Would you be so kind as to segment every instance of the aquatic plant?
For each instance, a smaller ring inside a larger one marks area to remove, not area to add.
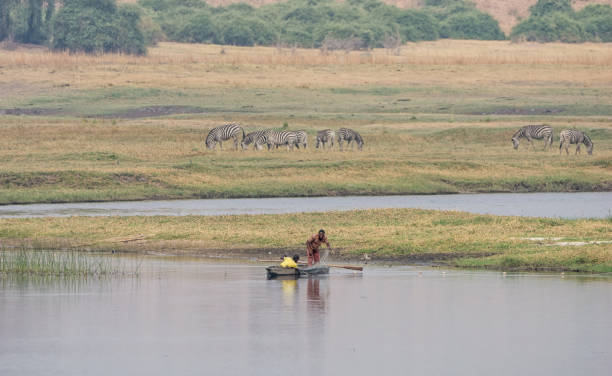
[[[138,275],[139,264],[132,270],[125,269],[119,261],[107,256],[89,254],[77,251],[55,251],[23,249],[12,250],[3,248],[0,248],[0,274],[11,275],[59,276],[80,277],[85,277],[123,275]]]

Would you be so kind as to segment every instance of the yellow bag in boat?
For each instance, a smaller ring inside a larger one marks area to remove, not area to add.
[[[290,257],[284,257],[283,262],[279,265],[282,267],[295,268],[299,267],[298,266],[294,260]]]

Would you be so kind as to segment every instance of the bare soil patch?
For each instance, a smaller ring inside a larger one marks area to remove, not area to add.
[[[212,112],[203,108],[191,106],[172,105],[174,106],[150,106],[139,108],[131,109],[101,116],[105,118],[116,118],[130,119],[167,116],[177,114],[190,114]],[[99,117],[97,116],[89,116],[92,117]]]
[[[52,109],[32,108],[15,108],[11,109],[0,110],[0,114],[8,115],[25,116],[53,116],[64,115],[67,113],[63,109],[59,108]]]

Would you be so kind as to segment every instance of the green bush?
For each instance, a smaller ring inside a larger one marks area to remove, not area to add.
[[[141,21],[140,23],[145,40],[146,45],[154,45],[158,42],[164,40],[166,37],[160,25],[154,18],[154,14],[151,10],[143,8],[141,14]]]
[[[139,7],[131,4],[126,4],[118,7],[116,21],[119,32],[117,43],[118,47],[118,51],[129,54],[140,55],[146,54],[146,43],[144,34],[142,28],[140,27],[141,11]]]
[[[57,50],[67,50],[71,52],[99,53],[106,52],[120,52],[132,54],[146,54],[146,47],[144,35],[140,27],[140,12],[138,8],[132,5],[116,6],[115,0],[65,0],[64,5],[58,12],[54,19],[53,26],[53,34],[52,47]]]
[[[213,43],[243,46],[252,46],[256,44],[263,45],[270,45],[274,43],[276,39],[276,34],[273,29],[262,20],[253,16],[246,16],[239,13],[230,12],[220,15],[215,24]]]
[[[607,42],[612,41],[612,8],[608,5],[590,5],[578,12],[573,12],[569,0],[540,0],[530,8],[531,16],[513,28],[511,35],[512,40],[521,40],[545,42],[551,42],[556,41],[574,43],[588,41],[602,41]]]
[[[200,9],[192,10],[186,7],[181,7],[174,11],[177,14],[183,15],[181,17],[173,18],[163,24],[163,28],[171,40],[190,43],[197,42],[197,43],[212,42],[215,34],[215,27],[213,23],[213,17],[211,12],[206,9]]]
[[[612,8],[610,5],[596,4],[592,4],[584,8],[580,11],[576,13],[576,18],[583,26],[587,35],[589,40],[605,42],[612,42]]]
[[[573,14],[573,9],[570,0],[538,0],[536,4],[535,4],[529,8],[531,17],[542,17],[554,13],[558,13]]]
[[[439,32],[440,26],[436,19],[429,13],[425,11],[413,10],[401,10],[396,17],[396,21],[399,26],[399,32],[405,41],[436,40],[440,37]]]
[[[501,30],[497,21],[491,15],[484,13],[477,9],[473,3],[461,0],[428,0],[424,3],[427,5],[426,9],[439,21],[439,33],[442,38],[466,39],[495,40],[505,39],[505,35]]]
[[[586,34],[584,29],[580,23],[567,14],[563,13],[555,13],[537,17],[531,17],[515,26],[512,31],[511,36],[513,40],[520,40],[544,42],[552,42],[556,41],[572,43],[582,42],[586,40]]]
[[[480,12],[470,11],[468,12],[461,12],[451,15],[443,23],[443,30],[445,30],[445,36],[456,39],[500,40],[505,39],[505,36],[501,30],[497,21],[492,16]]]

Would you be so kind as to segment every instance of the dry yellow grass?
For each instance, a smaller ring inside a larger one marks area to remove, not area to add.
[[[612,179],[609,171],[612,92],[612,44],[514,44],[507,42],[443,41],[405,45],[399,57],[380,50],[323,55],[319,50],[292,50],[166,43],[152,49],[147,57],[112,55],[93,56],[46,52],[40,49],[18,49],[0,54],[0,109],[60,111],[61,118],[41,112],[41,117],[3,116],[0,131],[5,146],[0,149],[1,202],[183,197],[444,192],[530,190],[576,190],[609,189]],[[358,129],[367,139],[363,153],[270,152],[264,153],[205,152],[201,141],[209,129],[229,120],[242,122],[248,130],[290,123],[290,129],[307,129],[311,135],[320,128],[348,126]],[[555,152],[517,153],[510,148],[509,138],[512,130],[528,122],[549,122],[557,129],[576,127],[595,131],[595,157],[560,159]],[[138,110],[168,105],[200,107],[203,112],[172,117],[124,119]],[[301,185],[303,170],[313,174],[313,183]],[[465,139],[471,128],[480,128],[481,137]],[[337,180],[329,180],[329,173],[339,174]],[[80,118],[90,114],[97,115],[97,119]],[[459,170],[457,162],[467,164]],[[275,168],[277,174],[265,174]]]
[[[553,44],[513,44],[509,42],[445,41],[406,44],[398,57],[382,50],[324,55],[318,50],[281,51],[265,47],[248,48],[208,45],[165,43],[151,49],[147,57],[138,57],[109,54],[98,56],[47,52],[39,49],[4,51],[0,54],[0,99],[8,108],[20,106],[41,95],[51,97],[43,103],[51,103],[50,98],[84,90],[112,90],[116,88],[158,88],[166,90],[176,90],[263,89],[321,90],[328,88],[348,88],[404,87],[472,89],[483,88],[497,96],[510,94],[528,96],[543,88],[575,88],[604,89],[603,95],[612,85],[612,44],[587,44],[575,45]]]

